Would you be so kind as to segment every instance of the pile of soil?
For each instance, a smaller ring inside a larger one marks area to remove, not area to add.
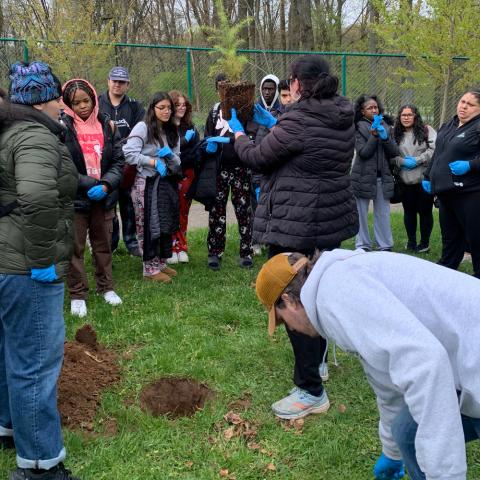
[[[140,395],[140,405],[143,411],[147,412],[154,416],[167,415],[173,418],[177,418],[183,416],[191,416],[204,407],[205,403],[214,393],[205,385],[191,379],[185,378],[166,377],[157,380],[143,388]]]
[[[71,429],[77,429],[92,430],[94,418],[100,402],[102,392],[106,387],[120,380],[118,361],[116,354],[97,343],[97,336],[95,331],[88,323],[77,331],[75,336],[76,342],[66,342],[64,346],[64,361],[58,385],[58,403],[63,425]]]
[[[252,118],[255,99],[255,84],[246,82],[239,82],[235,83],[225,82],[219,82],[218,87],[221,103],[222,115],[224,119],[229,120],[231,117],[231,108],[236,108],[237,116],[244,126]]]

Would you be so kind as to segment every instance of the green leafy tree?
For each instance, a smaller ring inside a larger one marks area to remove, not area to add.
[[[377,35],[384,41],[385,47],[406,54],[412,71],[400,71],[406,83],[422,81],[427,82],[437,91],[441,106],[437,123],[442,124],[449,112],[449,107],[455,105],[459,90],[478,78],[479,50],[478,20],[480,11],[478,3],[467,0],[400,0],[387,4],[380,0],[375,0],[375,4],[380,14],[381,21],[376,28]],[[455,60],[455,56],[466,56],[471,58],[467,61]]]
[[[210,68],[209,75],[214,76],[219,73],[225,73],[231,82],[236,82],[240,81],[246,64],[248,63],[248,58],[244,55],[238,54],[237,50],[244,45],[244,41],[241,37],[241,33],[251,20],[250,18],[246,18],[234,24],[232,24],[226,14],[224,5],[222,0],[215,0],[216,13],[218,18],[218,27],[202,27],[202,29],[208,37],[211,44],[216,51],[210,53],[218,57],[215,62]]]

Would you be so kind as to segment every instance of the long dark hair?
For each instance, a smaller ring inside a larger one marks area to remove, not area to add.
[[[177,128],[174,122],[175,109],[173,101],[167,92],[160,91],[154,94],[147,108],[145,119],[147,127],[147,141],[150,143],[161,143],[161,132],[163,131],[166,137],[168,145],[173,148],[177,145],[179,136]],[[155,111],[155,107],[161,100],[169,100],[171,107],[171,115],[169,121],[165,123],[159,121],[156,116]]]
[[[95,108],[96,102],[95,93],[88,83],[84,80],[80,79],[67,83],[62,95],[63,101],[69,108],[72,108],[73,99],[77,90],[81,90],[85,92],[89,96],[92,101],[92,108]]]
[[[192,118],[192,105],[187,96],[182,92],[178,90],[173,90],[168,93],[175,105],[179,98],[185,98],[186,109],[185,114],[180,121],[180,126],[188,129],[193,127]]]
[[[291,64],[291,80],[299,79],[301,95],[300,100],[309,98],[324,99],[331,98],[337,94],[339,83],[338,78],[330,73],[330,67],[327,61],[321,55],[304,55]]]
[[[394,139],[398,145],[403,139],[406,130],[404,126],[402,125],[400,117],[403,111],[407,108],[411,110],[414,115],[414,121],[412,129],[414,138],[414,143],[420,144],[426,141],[425,129],[425,125],[418,110],[416,106],[412,104],[406,104],[401,106],[398,112],[397,117],[395,121],[393,133]]]

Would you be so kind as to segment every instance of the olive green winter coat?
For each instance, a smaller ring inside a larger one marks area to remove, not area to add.
[[[65,129],[60,123],[50,119],[47,115],[28,106],[4,104],[0,106],[0,206],[16,201],[18,206],[10,213],[0,219],[0,274],[29,275],[32,268],[44,268],[54,264],[59,278],[65,276],[73,250],[73,203],[77,187],[78,174],[67,149],[60,139]]]

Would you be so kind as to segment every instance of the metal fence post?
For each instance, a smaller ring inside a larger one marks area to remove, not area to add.
[[[191,51],[188,47],[186,50],[186,58],[187,80],[187,94],[190,101],[193,101],[192,92],[193,94],[192,81],[191,60]]]
[[[29,53],[27,41],[25,40],[23,43],[23,61],[26,63],[30,62],[29,61]]]
[[[347,89],[347,57],[344,53],[342,56],[341,65],[341,75],[342,95],[346,97]]]

